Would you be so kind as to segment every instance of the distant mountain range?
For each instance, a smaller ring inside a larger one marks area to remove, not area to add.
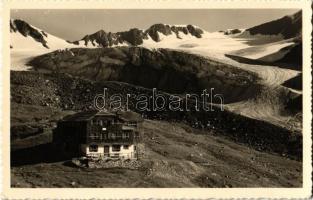
[[[203,30],[197,27],[192,25],[180,26],[172,26],[164,24],[155,24],[146,30],[145,31],[134,28],[127,31],[113,33],[111,32],[105,32],[104,30],[100,30],[92,34],[84,36],[81,40],[70,42],[71,41],[66,41],[51,35],[39,29],[32,26],[26,22],[22,20],[18,19],[11,19],[10,22],[10,33],[19,33],[26,38],[29,36],[31,38],[35,41],[39,43],[44,47],[49,49],[51,44],[50,45],[48,39],[53,38],[55,40],[59,40],[58,43],[62,43],[66,44],[65,47],[71,44],[83,47],[109,47],[123,45],[129,45],[136,46],[142,44],[144,40],[152,39],[153,41],[158,42],[160,41],[162,36],[175,35],[177,39],[181,39],[183,35],[189,35],[197,38],[201,38],[201,36],[204,32]],[[11,44],[11,49],[15,46]]]
[[[201,38],[205,31],[197,26],[191,25],[179,25],[155,24],[145,30],[141,30],[137,28],[133,28],[127,31],[117,32],[116,33],[100,30],[94,33],[86,35],[82,39],[75,41],[66,41],[51,35],[39,29],[32,26],[23,20],[17,19],[10,21],[10,33],[19,33],[26,38],[29,36],[35,41],[39,43],[46,48],[50,48],[54,45],[50,43],[57,43],[66,47],[73,47],[70,45],[75,45],[79,47],[88,47],[92,48],[97,47],[109,47],[125,45],[133,46],[142,45],[144,40],[151,40],[155,42],[160,42],[164,36],[174,36],[178,39],[182,39],[187,36],[190,36],[196,38]],[[288,16],[246,29],[241,33],[242,30],[236,29],[231,29],[237,31],[224,30],[225,35],[239,34],[246,35],[259,35],[270,36],[274,35],[278,36],[282,36],[283,39],[287,39],[300,36],[302,32],[302,12],[300,11],[292,15]],[[49,38],[53,38],[53,40],[49,42]],[[11,44],[11,49],[15,46]]]
[[[10,46],[14,55],[11,60],[11,64],[15,70],[22,70],[26,69],[30,60],[35,57],[52,51],[75,48],[93,48],[125,46],[138,46],[150,49],[158,49],[162,48],[173,49],[201,55],[223,59],[226,55],[230,58],[250,63],[263,63],[266,65],[270,63],[282,63],[287,64],[289,68],[301,70],[302,66],[302,12],[300,11],[292,15],[288,16],[246,29],[229,29],[222,31],[210,33],[194,25],[179,25],[155,24],[144,30],[133,28],[127,31],[118,32],[114,33],[101,30],[85,36],[81,39],[76,41],[67,41],[52,35],[31,25],[24,21],[19,19],[10,19],[10,26],[11,37]]]
[[[73,44],[79,45],[83,44],[88,47],[90,46],[109,47],[124,44],[129,44],[134,46],[142,44],[143,40],[147,40],[151,38],[153,41],[158,42],[161,40],[162,36],[175,35],[177,39],[181,39],[183,35],[189,35],[193,36],[197,38],[201,38],[201,36],[204,32],[203,30],[193,25],[179,26],[163,24],[154,24],[145,31],[134,28],[127,31],[120,32],[114,33],[110,32],[106,32],[103,30],[98,31],[92,34],[84,36],[81,40],[75,41],[74,40]]]

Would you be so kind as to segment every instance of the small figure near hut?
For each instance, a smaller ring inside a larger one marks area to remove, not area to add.
[[[82,112],[66,117],[58,123],[56,134],[54,136],[54,140],[62,144],[66,153],[74,157],[77,156],[82,156],[94,159],[112,158],[123,159],[137,159],[139,150],[137,145],[141,139],[140,132],[141,123],[143,119],[140,114],[129,111],[119,111],[115,113],[95,111],[85,111],[87,112]]]

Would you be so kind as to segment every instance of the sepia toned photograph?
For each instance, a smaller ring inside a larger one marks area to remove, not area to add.
[[[303,13],[301,9],[277,9],[10,9],[10,27],[10,78],[10,187],[17,188],[303,188],[303,83],[303,68]]]

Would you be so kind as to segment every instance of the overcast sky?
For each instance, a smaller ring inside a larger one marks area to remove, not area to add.
[[[71,41],[80,39],[84,36],[95,32],[102,29],[108,32],[114,32],[127,30],[135,27],[141,29],[146,29],[153,24],[157,23],[176,24],[194,24],[210,32],[214,31],[223,30],[230,28],[247,28],[294,13],[298,11],[294,9],[192,9],[188,10],[180,9],[172,10],[156,9],[142,10],[126,9],[122,10],[112,9],[103,9],[95,10],[87,9],[83,10],[73,9],[74,10],[65,9],[35,10],[11,10],[11,18],[18,19],[22,19],[35,26],[51,34]]]

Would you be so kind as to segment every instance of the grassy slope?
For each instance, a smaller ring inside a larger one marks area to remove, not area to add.
[[[107,169],[81,169],[68,166],[64,162],[42,163],[17,167],[13,167],[11,172],[12,178],[12,186],[17,187],[301,187],[301,172],[302,163],[282,157],[260,152],[249,148],[243,145],[237,144],[222,137],[218,136],[214,136],[211,132],[198,130],[192,128],[186,125],[179,123],[170,123],[162,121],[145,120],[144,125],[144,132],[145,154],[142,159],[143,165],[141,169],[137,170]]]
[[[36,105],[19,104],[11,102],[11,150],[21,149],[30,147],[51,142],[52,138],[52,129],[56,126],[56,122],[61,119],[65,116],[73,113],[73,111],[62,111],[56,108],[50,107],[44,107]],[[29,133],[25,128],[26,127],[37,128],[42,128],[42,131],[31,135]],[[25,127],[24,128],[19,131],[13,130],[17,127]]]

